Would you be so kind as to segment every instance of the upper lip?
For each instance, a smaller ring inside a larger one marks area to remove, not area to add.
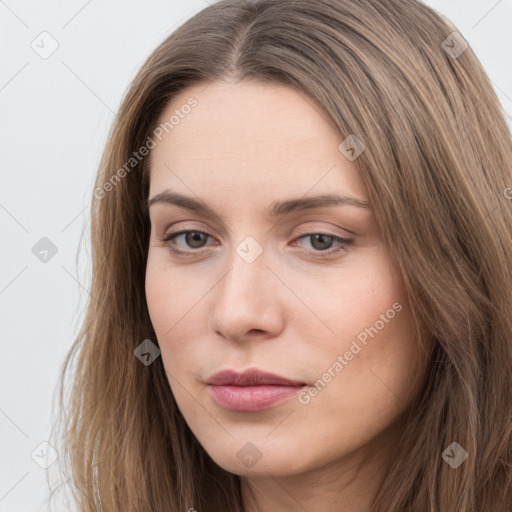
[[[301,386],[305,385],[303,382],[295,381],[267,372],[254,368],[245,370],[241,373],[229,369],[221,371],[215,374],[206,381],[207,384],[221,386],[225,385],[242,386],[271,385],[296,386]]]

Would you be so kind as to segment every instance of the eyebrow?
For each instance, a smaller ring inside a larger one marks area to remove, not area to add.
[[[369,210],[370,206],[368,202],[347,196],[335,194],[325,194],[312,197],[305,197],[274,202],[269,209],[267,213],[268,217],[282,217],[288,214],[323,208],[324,207],[345,205]],[[182,195],[176,192],[164,191],[149,199],[146,203],[148,210],[152,205],[161,203],[174,205],[208,216],[219,217],[211,208],[201,201],[192,197]]]

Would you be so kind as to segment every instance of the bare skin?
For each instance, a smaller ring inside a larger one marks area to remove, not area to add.
[[[272,217],[267,214],[274,202],[337,193],[369,204],[368,191],[355,163],[337,148],[344,138],[310,98],[284,86],[245,81],[237,83],[220,81],[187,89],[173,99],[160,118],[164,123],[193,96],[198,104],[173,127],[152,150],[149,200],[167,191],[198,199],[215,213],[204,214],[159,200],[150,205],[151,231],[146,278],[146,298],[170,385],[183,416],[203,447],[221,468],[241,476],[245,511],[368,512],[400,434],[397,422],[419,390],[425,378],[426,357],[414,339],[409,306],[403,282],[381,241],[371,207],[338,204]],[[297,394],[263,411],[231,411],[215,402],[206,380],[220,370],[256,368],[307,384]],[[166,242],[165,236],[185,230],[196,232]],[[171,247],[187,252],[188,256],[173,254]]]

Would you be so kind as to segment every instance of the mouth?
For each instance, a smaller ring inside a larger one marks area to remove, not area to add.
[[[250,369],[241,373],[231,370],[224,370],[212,376],[207,382],[211,397],[221,407],[228,410],[242,412],[254,412],[268,409],[277,405],[297,394],[307,383],[292,380],[273,374],[256,369]]]

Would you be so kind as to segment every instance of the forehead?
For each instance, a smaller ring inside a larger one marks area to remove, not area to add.
[[[327,114],[309,97],[287,86],[250,81],[243,81],[236,83],[219,81],[208,84],[199,84],[184,90],[168,104],[159,119],[162,133],[151,153],[151,189],[158,192],[162,187],[176,185],[180,175],[195,188],[227,188],[243,193],[261,186],[288,189],[292,192],[304,194],[317,183],[322,182],[323,191],[347,193],[366,199],[366,189],[354,162],[349,161],[337,148],[344,139]]]
[[[293,144],[295,150],[309,149],[323,139],[326,143],[335,142],[339,135],[334,128],[334,123],[311,98],[289,87],[279,84],[267,84],[260,82],[244,80],[238,83],[219,81],[208,84],[196,85],[182,91],[170,101],[159,120],[162,125],[174,115],[172,130],[167,130],[176,142],[193,144],[195,140],[203,142],[205,137],[212,138],[219,150],[235,148],[224,135],[231,134],[238,145],[247,142],[243,148],[244,152],[250,149],[251,143],[257,139],[259,145],[266,141],[268,145],[283,146]],[[193,98],[198,103],[192,109],[186,108]]]

